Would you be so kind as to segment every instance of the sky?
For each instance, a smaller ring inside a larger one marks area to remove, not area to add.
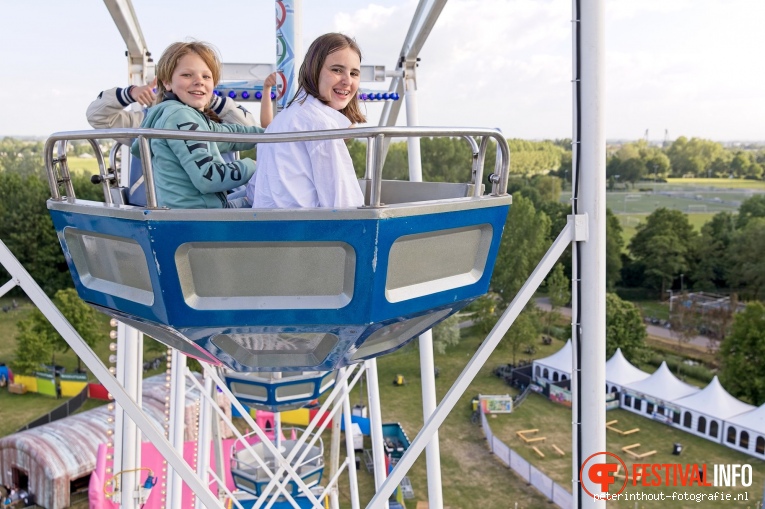
[[[605,0],[605,128],[607,139],[638,139],[646,136],[653,140],[697,137],[719,141],[765,141],[765,68],[763,64],[765,0]],[[570,0],[449,0],[419,56],[417,105],[420,126],[499,127],[508,138],[541,139],[572,137],[572,47]],[[1,0],[4,27],[0,32],[0,94],[4,99],[0,115],[0,136],[45,136],[58,131],[89,129],[84,111],[101,90],[128,83],[125,45],[102,0]],[[156,61],[169,43],[192,38],[215,44],[226,63],[272,63],[276,60],[274,0],[132,0],[146,42]],[[330,0],[303,0],[303,48],[320,34],[336,30],[355,37],[363,51],[363,63],[394,68],[417,3],[413,0],[344,1]],[[373,125],[379,117],[380,106],[367,103],[367,116]],[[387,83],[368,83],[363,87],[387,90]]]

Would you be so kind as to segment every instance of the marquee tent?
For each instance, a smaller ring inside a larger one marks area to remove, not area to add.
[[[738,400],[727,392],[720,383],[717,376],[702,390],[673,402],[682,409],[682,426],[689,432],[717,442],[722,442],[722,423],[730,418],[753,410],[755,407]]]

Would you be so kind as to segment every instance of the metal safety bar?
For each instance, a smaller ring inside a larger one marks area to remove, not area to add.
[[[483,164],[489,139],[495,139],[497,146],[497,161],[494,173],[490,179],[492,183],[492,196],[507,195],[510,157],[508,143],[499,129],[427,127],[364,127],[359,128],[288,133],[249,134],[235,133],[197,132],[151,129],[105,129],[54,133],[46,141],[44,153],[47,173],[52,199],[58,201],[68,200],[73,202],[76,198],[66,160],[66,145],[68,141],[89,140],[95,152],[101,175],[108,175],[101,150],[96,140],[102,139],[133,138],[138,139],[147,196],[147,209],[158,209],[149,144],[149,139],[195,140],[213,142],[246,143],[268,143],[314,141],[353,138],[367,138],[366,178],[371,179],[372,183],[368,207],[376,208],[381,206],[382,167],[384,162],[384,138],[431,137],[460,137],[466,139],[471,146],[472,156],[472,178],[474,186],[474,196],[479,196],[483,172]],[[112,204],[110,193],[105,187],[105,198],[107,203]],[[59,143],[59,156],[54,158],[53,149]],[[63,198],[60,190],[62,184],[67,192]],[[474,138],[481,138],[480,145]]]

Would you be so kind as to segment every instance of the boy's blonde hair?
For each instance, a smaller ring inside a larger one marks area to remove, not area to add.
[[[339,33],[327,33],[314,40],[308,50],[299,71],[298,82],[298,91],[293,101],[300,96],[301,90],[326,103],[320,96],[319,89],[320,74],[328,55],[342,49],[349,48],[355,52],[362,60],[361,50],[353,38]],[[343,114],[353,123],[365,123],[366,119],[360,108],[357,91],[346,107],[339,111]]]
[[[190,42],[177,42],[172,44],[166,48],[159,60],[156,67],[157,87],[157,91],[154,104],[158,104],[164,101],[166,89],[163,83],[172,81],[172,76],[181,58],[190,53],[194,53],[200,57],[211,71],[214,83],[214,87],[218,85],[221,74],[221,66],[220,59],[217,52],[214,47],[207,43],[199,41],[194,41]]]

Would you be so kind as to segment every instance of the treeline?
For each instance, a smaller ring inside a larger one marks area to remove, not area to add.
[[[758,299],[765,284],[765,272],[756,261],[747,259],[762,251],[760,245],[763,226],[757,219],[765,216],[765,205],[756,197],[743,203],[739,216],[721,212],[696,235],[682,212],[661,210],[648,217],[629,246],[627,255],[622,256],[623,242],[618,220],[608,215],[608,285],[613,289],[616,285],[648,289],[658,294],[679,284],[680,273],[684,275],[685,286],[706,290],[736,288]],[[50,295],[72,284],[45,204],[50,192],[43,168],[42,142],[25,142],[5,137],[0,143],[0,237]],[[626,144],[609,156],[609,172],[618,167],[621,180],[644,177],[648,167],[659,176],[718,168],[710,174],[723,175],[731,168],[745,168],[748,176],[760,174],[765,158],[765,151],[731,151],[716,143],[703,140],[679,138],[667,149],[650,146],[643,141]],[[542,141],[510,140],[512,177],[508,189],[515,197],[514,209],[524,210],[520,197],[530,200],[536,213],[543,213],[552,226],[545,238],[549,241],[562,228],[571,207],[558,203],[563,179],[571,176],[570,140]],[[466,182],[470,180],[472,158],[469,144],[460,138],[422,138],[421,143],[423,178],[427,181]],[[384,171],[384,178],[408,179],[407,147],[405,141],[390,144]],[[101,188],[90,183],[86,174],[73,177],[78,196],[101,201]],[[362,175],[366,160],[366,144],[352,139],[348,145],[358,173]],[[485,174],[493,171],[496,151],[492,145],[487,152]],[[535,225],[535,232],[549,231],[542,225]],[[635,170],[629,175],[624,168]]]
[[[636,235],[631,239],[621,274],[621,284],[627,287],[639,287],[653,290],[655,297],[660,298],[669,289],[692,289],[698,291],[734,292],[744,299],[761,300],[765,297],[765,258],[761,257],[765,249],[765,195],[756,195],[742,202],[737,215],[729,212],[718,212],[697,233],[690,223],[687,215],[680,211],[663,208],[657,209],[638,225]]]
[[[650,145],[644,140],[626,144],[610,152],[607,157],[607,174],[611,187],[620,182],[635,183],[643,179],[660,180],[668,177],[681,178],[731,178],[762,179],[765,169],[765,149],[747,150],[740,148],[729,149],[717,142],[696,138],[680,137],[665,148]]]
[[[765,149],[726,148],[721,143],[697,138],[680,137],[666,147],[651,145],[644,140],[621,145],[617,147],[609,146],[607,150],[607,175],[611,187],[625,183],[633,184],[642,180],[660,181],[669,178],[729,178],[762,179],[765,174]],[[529,178],[537,175],[550,174],[571,181],[571,140],[539,141],[509,139],[510,157],[510,170],[513,175]],[[421,143],[423,178],[430,181],[469,181],[471,165],[471,154],[469,146],[464,140],[456,138],[422,138]],[[408,179],[407,144],[403,141],[390,143],[384,170],[384,179]],[[358,176],[363,175],[366,159],[366,145],[363,141],[351,140],[349,146]],[[493,143],[487,152],[485,168],[488,172],[494,165],[496,148]]]
[[[420,145],[422,163],[423,181],[466,182],[471,178],[472,153],[470,146],[466,140],[459,138],[421,138]],[[570,143],[545,141],[540,142],[514,139],[508,140],[510,151],[510,172],[515,175],[529,177],[555,172],[562,172],[566,169],[570,169]],[[390,143],[383,172],[384,179],[401,180],[408,179],[408,149],[405,140]],[[366,163],[366,143],[358,140],[350,140],[348,145],[358,177],[363,176]],[[496,144],[492,141],[487,149],[484,168],[484,175],[488,175],[493,170],[496,160]]]

